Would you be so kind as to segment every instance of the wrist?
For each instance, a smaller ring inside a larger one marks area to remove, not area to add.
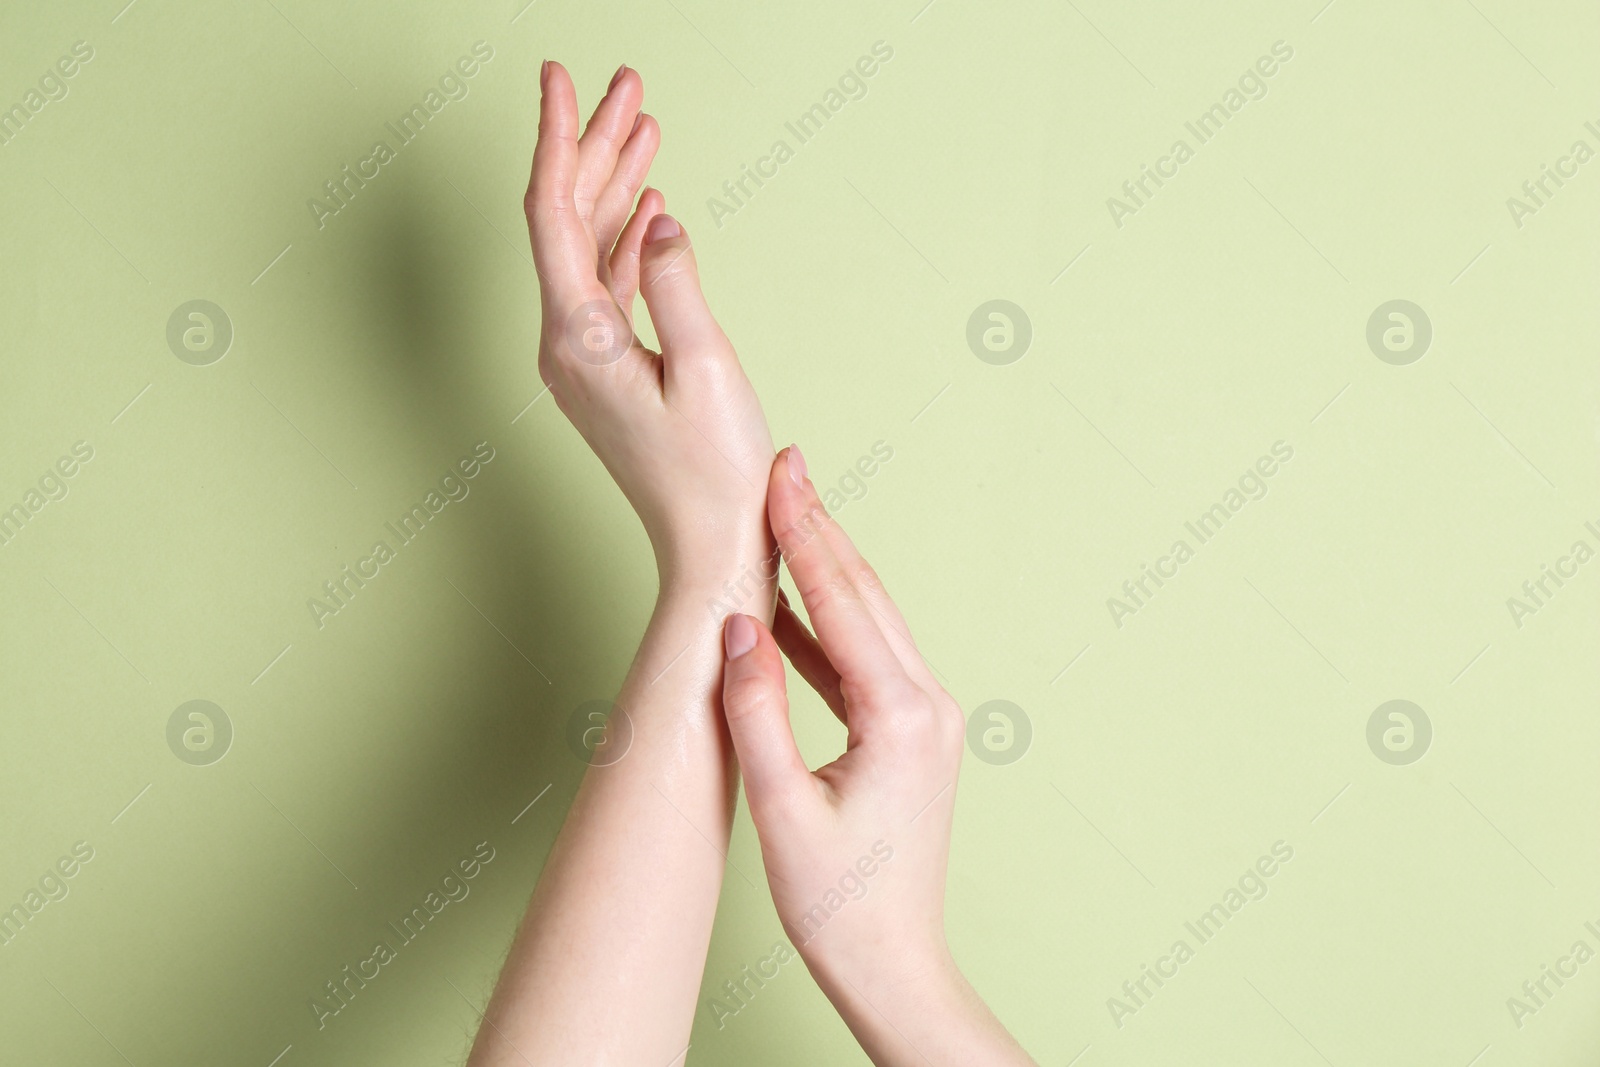
[[[894,1008],[907,1004],[947,1004],[965,982],[943,939],[929,939],[916,944],[908,943],[902,936],[881,941],[870,938],[856,941],[842,953],[812,951],[812,945],[802,945],[800,951],[809,968],[833,1000],[836,991],[848,999]]]
[[[719,625],[728,615],[738,612],[771,622],[780,557],[764,530],[760,536],[738,538],[713,551],[691,552],[657,552],[660,601],[700,608]]]
[[[912,966],[898,958],[892,967],[875,969],[872,974],[822,976],[816,964],[807,961],[822,988],[873,1062],[888,1067],[962,1067],[974,1063],[1003,1067],[1036,1067],[966,979],[942,942]]]

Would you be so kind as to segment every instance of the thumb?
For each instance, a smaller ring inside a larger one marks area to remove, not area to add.
[[[659,214],[651,219],[646,229],[640,259],[640,288],[664,356],[669,365],[675,360],[725,350],[728,343],[705,301],[691,244],[681,225],[671,215]]]
[[[752,814],[759,824],[763,813],[799,795],[810,774],[798,750],[788,718],[784,670],[779,650],[769,631],[749,615],[730,614],[724,626],[725,662],[723,688],[724,712],[743,776]]]

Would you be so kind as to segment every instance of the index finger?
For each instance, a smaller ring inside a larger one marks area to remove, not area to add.
[[[860,697],[905,698],[918,689],[884,635],[874,611],[855,583],[854,578],[823,532],[832,522],[805,473],[804,461],[796,447],[790,446],[778,455],[769,474],[768,501],[769,522],[822,647],[839,674],[842,692],[850,699]]]
[[[557,61],[546,61],[542,69],[539,130],[528,188],[524,200],[536,268],[542,285],[552,286],[559,301],[576,302],[595,283],[595,257],[574,200],[579,165],[578,114],[575,89],[567,71]]]

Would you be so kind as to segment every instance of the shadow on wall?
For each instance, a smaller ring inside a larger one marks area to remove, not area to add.
[[[535,278],[434,174],[399,172],[345,229],[338,289],[337,333],[362,341],[285,355],[301,379],[373,383],[344,397],[351,423],[382,439],[380,472],[352,508],[397,518],[478,442],[488,441],[496,457],[375,583],[303,648],[259,713],[255,751],[235,753],[209,783],[260,806],[258,849],[223,838],[198,864],[207,874],[208,925],[150,932],[170,947],[158,971],[205,976],[203,1012],[179,1011],[153,982],[135,1050],[161,1048],[168,1063],[213,1063],[222,1050],[264,1050],[263,1064],[292,1042],[284,1067],[361,1062],[460,1062],[583,768],[564,740],[568,716],[582,702],[616,693],[656,592],[645,534],[613,486],[588,483],[602,474],[548,398],[513,426],[509,420],[537,391]],[[730,875],[712,951],[718,961],[772,940],[771,901]],[[460,860],[482,856],[482,841],[495,857],[411,941],[394,930]],[[718,1060],[753,1045],[765,1062],[801,1064],[803,1047],[752,1019],[738,1039],[709,1034],[705,1055]],[[264,784],[310,848],[250,794],[253,781]],[[370,960],[380,939],[394,950],[373,979]],[[550,791],[513,826],[512,819],[548,785]],[[768,1026],[796,1025],[774,1011]],[[318,1017],[312,998],[338,1013]]]
[[[215,1062],[220,1050],[266,1050],[262,1065],[291,1041],[283,1067],[356,1062],[379,1052],[378,1062],[414,1062],[419,1048],[436,1053],[443,1020],[459,1029],[462,1056],[478,1019],[461,994],[481,1006],[580,776],[581,765],[563,741],[568,712],[583,701],[615,691],[655,590],[621,587],[617,569],[594,565],[594,544],[642,533],[605,528],[586,500],[567,495],[545,456],[526,448],[532,423],[509,424],[514,412],[485,369],[514,309],[480,315],[472,284],[490,272],[527,290],[534,274],[460,229],[453,201],[438,197],[434,178],[402,175],[365,205],[360,229],[340,234],[357,269],[336,283],[353,295],[343,332],[373,340],[295,356],[327,367],[330,379],[383,381],[390,404],[373,395],[347,397],[351,421],[385,437],[383,489],[366,489],[358,507],[398,516],[477,442],[488,440],[496,452],[465,498],[398,553],[399,561],[302,649],[259,718],[257,751],[234,753],[211,781],[254,801],[246,777],[267,786],[286,815],[360,887],[353,888],[268,811],[260,849],[235,844],[210,859],[213,940],[203,944],[191,928],[168,930],[177,969],[218,976],[204,994],[212,1011],[187,1013],[151,987],[144,1039],[173,1063]],[[451,903],[408,945],[391,929],[484,840],[494,853],[461,902]],[[345,978],[383,939],[397,957],[364,987]],[[327,982],[345,982],[350,1002],[319,1031],[310,998],[335,1006]],[[513,826],[510,820],[548,784],[549,794]],[[526,382],[538,382],[529,342]],[[623,619],[605,606],[628,603]]]

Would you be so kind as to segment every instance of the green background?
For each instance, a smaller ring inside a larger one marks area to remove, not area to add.
[[[617,689],[654,596],[651,554],[631,510],[547,396],[538,402],[536,289],[519,205],[534,139],[539,61],[565,61],[587,112],[620,61],[640,69],[665,141],[651,177],[695,238],[707,290],[783,441],[800,441],[819,486],[835,485],[881,440],[894,454],[838,514],[879,569],[962,707],[1005,698],[1030,717],[1032,746],[1012,764],[966,760],[950,876],[950,938],[969,976],[1041,1064],[1580,1064],[1600,1045],[1600,959],[1589,962],[1518,1028],[1506,1002],[1600,923],[1597,561],[1517,625],[1505,602],[1600,522],[1596,161],[1518,225],[1505,201],[1600,123],[1600,23],[1578,2],[1058,4],[743,5],[702,0],[324,6],[303,0],[98,0],[91,4],[7,6],[0,20],[0,105],[18,101],[77,40],[95,55],[0,153],[0,506],[10,507],[78,440],[95,455],[0,553],[0,907],[10,907],[78,840],[95,856],[0,954],[4,1063],[313,1065],[458,1063],[582,769],[563,739],[572,710]],[[792,964],[720,1030],[705,999],[782,936],[742,808],[689,1055],[690,1064],[865,1063],[803,968]],[[483,840],[496,851],[471,888],[320,1032],[306,1003]],[[481,440],[496,459],[346,608],[319,630],[305,604]],[[481,39],[494,59],[320,231],[306,205]],[[1116,626],[1106,604],[1280,439],[1295,457],[1137,613]],[[894,57],[720,229],[706,204],[881,39]],[[1254,99],[1119,228],[1106,201],[1166,151],[1277,40],[1294,51]],[[224,760],[193,767],[167,747],[168,717],[193,698],[220,705],[236,731]],[[235,332],[225,359],[194,367],[168,349],[167,318],[194,298],[222,306]],[[1367,347],[1367,318],[1395,298],[1421,305],[1434,332],[1423,359],[1395,367]],[[1020,305],[1034,334],[1021,360],[996,367],[967,347],[967,318],[991,298]],[[1392,766],[1367,746],[1368,717],[1391,698],[1423,707],[1434,735],[1420,761]],[[1295,857],[1205,946],[1184,930],[1280,839]],[[1119,1028],[1106,1002],[1182,937],[1196,956]],[[794,715],[809,759],[831,759],[841,731],[809,696]]]

